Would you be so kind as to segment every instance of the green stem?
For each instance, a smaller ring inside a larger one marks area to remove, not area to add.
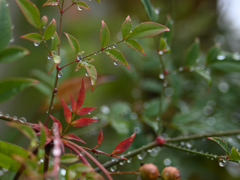
[[[73,115],[70,122],[63,133],[61,137],[63,137],[67,131],[70,126],[70,125],[73,120],[75,116],[75,114],[73,114]]]

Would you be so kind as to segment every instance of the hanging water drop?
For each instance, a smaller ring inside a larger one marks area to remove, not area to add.
[[[111,167],[110,170],[111,172],[115,172],[117,170],[117,166],[115,165]]]
[[[99,53],[95,52],[94,55],[97,55]]]
[[[150,153],[151,156],[154,157],[158,155],[158,151],[157,150],[153,148]]]
[[[6,114],[5,117],[7,118],[11,115],[8,114]]]
[[[26,118],[24,117],[22,117],[18,120],[22,123],[25,123],[26,122]]]
[[[10,6],[9,5],[9,3],[6,3],[6,7]]]
[[[227,163],[227,160],[225,159],[220,159],[218,160],[219,164],[220,167],[224,167]]]
[[[118,65],[118,62],[116,61],[115,60],[113,64],[115,65]]]
[[[89,77],[89,75],[87,71],[85,74],[86,77]]]
[[[79,6],[78,5],[78,9],[79,11],[83,10],[83,8]]]
[[[36,46],[36,47],[40,45],[40,43],[38,42],[34,42],[34,46]]]
[[[51,60],[52,58],[51,54],[50,56],[49,54],[47,57],[48,60]]]
[[[240,54],[238,53],[234,53],[232,56],[233,59],[237,61],[240,60]]]
[[[13,120],[16,121],[18,119],[17,116],[13,116]]]
[[[159,77],[160,79],[164,79],[164,75],[163,74],[159,74]]]
[[[88,115],[92,114],[90,113],[92,112],[88,112]]]
[[[160,8],[156,8],[155,11],[156,14],[159,14],[160,12]]]
[[[61,78],[63,76],[63,72],[61,71],[59,71],[58,74],[58,78]]]
[[[123,165],[127,162],[125,160],[120,162],[119,161],[119,165]]]
[[[55,37],[53,36],[51,37],[52,41]]]
[[[184,70],[183,69],[182,67],[178,67],[180,68],[178,69],[180,72]]]
[[[159,56],[160,55],[163,55],[163,51],[159,50],[161,51],[158,51]]]
[[[113,44],[112,48],[116,48],[117,46],[117,44]]]
[[[127,159],[127,163],[131,163],[132,159],[131,157]]]
[[[224,60],[225,58],[225,56],[223,55],[218,55],[217,58],[219,60]]]
[[[146,151],[140,151],[142,152],[138,154],[137,157],[139,160],[143,160],[144,159],[146,155]]]

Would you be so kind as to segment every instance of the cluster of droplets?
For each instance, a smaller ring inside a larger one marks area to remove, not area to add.
[[[7,171],[8,173],[8,169],[4,168],[3,167],[0,171],[0,177],[3,176]]]
[[[5,116],[1,111],[0,113],[0,119],[1,117],[4,118],[9,118],[14,121],[18,121],[22,123],[26,123],[27,122],[25,117],[22,117],[18,118],[17,116],[10,117],[10,115],[9,114],[5,114]]]

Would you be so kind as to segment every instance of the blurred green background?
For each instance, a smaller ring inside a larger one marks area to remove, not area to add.
[[[168,14],[173,21],[171,48],[171,53],[163,56],[167,71],[173,72],[168,77],[167,87],[162,91],[162,81],[159,77],[161,70],[156,43],[153,38],[139,40],[143,47],[146,57],[122,44],[117,46],[123,53],[131,67],[131,71],[121,65],[115,66],[110,58],[102,53],[95,56],[93,64],[97,70],[100,83],[92,93],[89,87],[85,97],[84,106],[94,106],[98,107],[89,117],[96,116],[102,120],[98,123],[82,128],[71,128],[72,132],[78,135],[88,143],[88,147],[94,147],[97,142],[97,134],[103,127],[104,139],[99,149],[110,153],[119,142],[127,137],[137,129],[138,133],[133,143],[128,149],[132,150],[142,146],[154,140],[156,133],[156,126],[158,114],[160,93],[164,93],[165,97],[162,118],[164,122],[164,132],[163,136],[172,137],[210,132],[239,129],[240,118],[239,89],[240,85],[239,70],[225,69],[206,69],[211,71],[212,81],[211,86],[199,75],[189,71],[179,72],[179,68],[184,67],[187,50],[197,36],[200,40],[200,52],[198,66],[204,66],[207,53],[212,45],[219,42],[224,51],[233,52],[237,51],[239,37],[235,36],[233,40],[228,36],[231,31],[228,24],[224,24],[223,4],[214,0],[180,0],[151,0],[153,5],[159,13],[158,23],[165,24]],[[13,24],[14,42],[10,45],[19,45],[29,49],[31,54],[13,63],[0,64],[0,73],[1,79],[8,77],[29,77],[39,79],[41,83],[37,86],[29,88],[20,93],[9,101],[0,104],[0,111],[11,116],[24,117],[30,122],[44,121],[46,114],[46,105],[50,100],[46,92],[50,92],[54,81],[55,72],[48,76],[49,65],[48,54],[43,45],[35,47],[32,42],[18,38],[22,35],[36,31],[27,22],[14,1],[9,1],[9,5]],[[102,19],[108,25],[111,35],[110,44],[121,39],[121,24],[129,14],[134,27],[141,22],[149,21],[145,10],[140,0],[122,1],[101,0],[101,5],[92,0],[87,2],[92,12],[85,10],[79,11],[75,6],[64,14],[63,25],[63,31],[72,35],[79,41],[81,50],[88,54],[100,48],[99,32]],[[115,171],[127,171],[137,169],[141,162],[147,163],[151,162],[157,165],[160,171],[166,166],[170,165],[179,168],[183,180],[236,180],[240,178],[240,171],[238,164],[229,162],[225,167],[220,167],[217,160],[193,155],[164,147],[155,149],[132,158],[132,162],[117,166]],[[181,146],[219,155],[224,155],[224,151],[216,144],[205,139],[179,143]],[[27,148],[28,140],[22,137],[19,132],[7,126],[1,120],[0,125],[0,132],[1,140],[8,141]],[[85,73],[84,69],[74,72],[76,63],[63,69],[63,76],[60,80],[60,85],[70,81],[74,77],[79,77],[79,83],[68,87],[65,93],[69,94],[68,90],[80,88],[80,82]],[[61,66],[74,60],[75,56],[65,36],[63,34],[61,50],[62,59]],[[50,6],[42,7],[43,1],[33,1],[39,8],[41,17],[47,14],[49,21],[54,17],[59,23],[59,13],[56,8]],[[239,136],[230,136],[223,138],[228,142],[229,146],[239,148]],[[55,106],[52,114],[65,125],[62,109]],[[115,175],[113,179],[137,179],[137,175]],[[112,158],[103,155],[98,158],[100,162],[104,162]]]

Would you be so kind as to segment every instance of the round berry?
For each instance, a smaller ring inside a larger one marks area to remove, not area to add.
[[[170,166],[166,167],[165,167],[161,173],[161,179],[164,180],[179,180],[181,179],[179,171],[177,168]]]
[[[157,166],[154,165],[154,164],[148,163],[150,164],[145,164],[140,167],[139,169],[140,175],[142,180],[157,180],[159,176],[159,172]]]

